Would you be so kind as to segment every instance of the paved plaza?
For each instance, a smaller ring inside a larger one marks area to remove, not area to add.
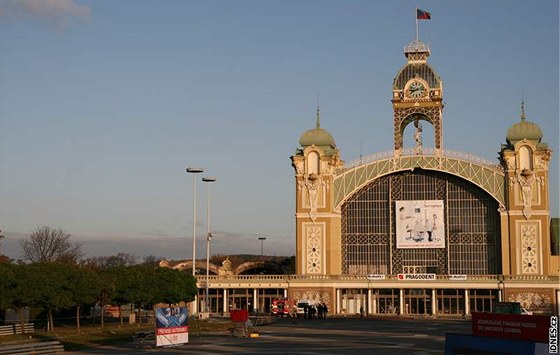
[[[273,324],[257,327],[260,336],[256,338],[236,338],[224,333],[214,334],[191,334],[189,344],[174,348],[154,348],[148,344],[127,343],[119,346],[105,347],[79,352],[68,352],[73,355],[94,354],[145,354],[149,353],[166,354],[315,354],[327,355],[332,354],[415,354],[419,355],[444,354],[446,332],[471,334],[471,320],[456,319],[450,320],[433,319],[381,318],[331,318],[324,320],[316,320],[280,318]]]

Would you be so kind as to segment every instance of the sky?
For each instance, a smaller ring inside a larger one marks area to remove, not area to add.
[[[528,121],[539,124],[553,153],[550,169],[551,215],[559,217],[559,4],[557,0],[529,1],[381,1],[337,0],[169,1],[1,0],[0,7],[0,228],[5,236],[0,252],[14,258],[22,257],[18,241],[42,225],[64,228],[89,256],[113,255],[122,252],[143,256],[152,255],[176,260],[192,258],[193,218],[193,175],[185,172],[186,166],[201,167],[206,171],[195,177],[214,176],[218,180],[209,186],[197,180],[197,258],[205,258],[206,207],[210,188],[212,244],[211,254],[260,254],[262,236],[264,255],[295,255],[295,175],[289,159],[299,147],[299,135],[315,125],[316,106],[321,106],[321,126],[332,134],[345,162],[393,148],[392,80],[406,61],[402,49],[416,37],[415,7],[431,12],[432,19],[419,21],[419,38],[431,47],[429,62],[442,78],[445,107],[443,114],[443,148],[467,152],[495,162],[509,127],[520,120],[522,99]],[[410,145],[411,131],[406,130],[405,146]]]

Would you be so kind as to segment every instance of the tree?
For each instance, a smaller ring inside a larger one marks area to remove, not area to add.
[[[187,302],[193,301],[198,291],[195,278],[191,275],[185,272],[168,268],[159,267],[155,271],[153,285],[153,304],[158,303],[176,304],[182,301]]]
[[[31,234],[28,240],[20,241],[23,252],[24,259],[32,263],[41,262],[57,262],[69,264],[75,264],[82,255],[80,243],[71,243],[70,240],[71,235],[61,228],[52,228],[48,226],[42,226],[35,229]]]
[[[14,291],[16,283],[16,275],[13,270],[15,266],[6,263],[0,263],[0,309],[4,309],[9,308],[13,306],[14,298]]]
[[[142,274],[139,268],[132,266],[126,266],[120,265],[109,269],[113,276],[116,283],[116,288],[114,293],[113,293],[111,301],[119,307],[119,316],[121,327],[123,324],[122,309],[122,305],[130,303],[135,303],[138,298],[139,287],[142,283]]]
[[[3,240],[5,237],[3,234],[1,228],[0,231],[0,247],[1,245],[2,238]]]
[[[10,267],[13,274],[8,290],[8,294],[11,299],[11,305],[17,312],[19,316],[22,329],[22,332],[25,333],[24,320],[24,312],[25,308],[34,306],[39,298],[38,291],[36,284],[34,269],[31,264],[11,264]]]
[[[0,230],[0,263],[9,263],[11,259],[1,253],[1,245],[2,239],[5,239],[5,237],[2,232],[2,230]]]
[[[104,319],[105,307],[110,301],[116,289],[116,281],[114,276],[112,272],[108,269],[98,269],[98,275],[101,287],[97,295],[96,300],[101,308],[100,323],[101,321],[101,329],[104,329]]]
[[[124,253],[119,253],[111,256],[101,256],[91,257],[86,259],[82,261],[82,264],[87,265],[90,267],[101,269],[102,268],[110,268],[120,266],[130,266],[138,264],[138,257],[132,254]]]
[[[73,270],[74,271],[71,276],[72,301],[76,307],[76,325],[79,334],[80,332],[80,314],[81,306],[85,304],[94,304],[102,290],[101,278],[99,277],[98,273],[90,269],[81,267]]]
[[[48,312],[48,322],[50,331],[54,331],[54,324],[53,311],[71,308],[74,304],[72,299],[74,291],[72,281],[73,269],[71,266],[58,263],[45,262],[47,263],[37,263],[26,265],[29,272],[27,282],[33,289],[30,301],[31,305],[39,307]]]
[[[160,264],[158,263],[164,258],[153,255],[149,255],[144,257],[142,264],[151,266],[156,267]]]

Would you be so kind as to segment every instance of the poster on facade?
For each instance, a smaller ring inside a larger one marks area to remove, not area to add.
[[[395,201],[396,215],[396,242],[397,248],[409,249],[426,248],[445,248],[444,209],[444,202],[441,200],[426,200],[422,201]]]
[[[164,307],[162,308],[156,308],[155,312],[156,316],[156,346],[170,346],[188,343],[188,327],[187,322],[188,316],[187,307]]]

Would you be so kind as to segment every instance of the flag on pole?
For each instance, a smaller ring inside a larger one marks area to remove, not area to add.
[[[432,19],[431,18],[431,14],[429,12],[419,9],[417,9],[417,19],[428,20]]]

